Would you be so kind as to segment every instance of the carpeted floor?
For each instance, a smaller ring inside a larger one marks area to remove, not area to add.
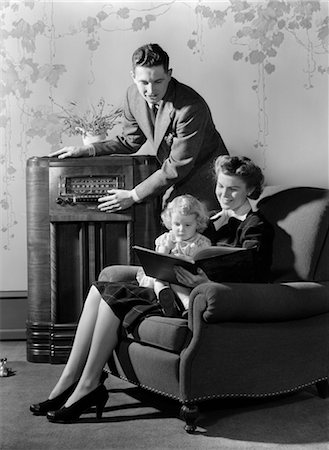
[[[62,369],[61,365],[38,364],[19,361],[9,363],[16,375],[6,378],[0,378],[0,450],[58,450],[143,449],[244,449],[300,449],[304,448],[329,450],[329,399],[323,400],[318,397],[314,387],[294,395],[263,401],[236,401],[214,402],[203,405],[196,433],[189,436],[183,429],[184,424],[178,417],[179,405],[150,394],[111,376],[106,382],[110,396],[101,421],[97,421],[94,413],[84,414],[77,424],[51,424],[43,417],[33,416],[29,411],[29,404],[46,398],[50,388],[54,384]]]

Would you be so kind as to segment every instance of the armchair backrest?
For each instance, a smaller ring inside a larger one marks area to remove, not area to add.
[[[279,186],[270,186],[265,188],[256,206],[273,226],[274,230],[272,277],[274,282],[293,281],[303,280],[308,281],[329,281],[329,191],[325,189],[308,187],[296,187],[290,188]]]

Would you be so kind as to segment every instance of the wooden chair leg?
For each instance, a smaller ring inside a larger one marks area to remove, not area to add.
[[[196,424],[195,423],[199,415],[199,408],[194,404],[189,404],[187,403],[182,405],[180,412],[180,417],[184,420],[186,424],[184,428],[187,433],[192,433],[194,432],[196,428]]]
[[[318,393],[319,396],[324,399],[329,397],[329,383],[327,378],[326,380],[322,380],[316,383],[316,386]]]

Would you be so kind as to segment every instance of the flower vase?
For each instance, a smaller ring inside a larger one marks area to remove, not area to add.
[[[92,144],[93,143],[100,142],[106,140],[106,133],[95,135],[89,133],[85,133],[87,134],[82,135],[83,144],[86,145]]]

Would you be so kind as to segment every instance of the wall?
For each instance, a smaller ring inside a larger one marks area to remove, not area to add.
[[[2,76],[0,125],[1,139],[1,198],[0,202],[1,220],[1,258],[0,291],[24,291],[27,287],[26,264],[25,197],[25,168],[27,157],[46,155],[64,144],[81,142],[79,138],[62,135],[62,124],[57,115],[61,111],[48,98],[65,107],[70,100],[78,101],[82,109],[91,103],[96,104],[102,95],[107,102],[118,105],[130,81],[130,56],[138,46],[148,42],[157,42],[169,53],[174,76],[198,90],[209,103],[216,125],[231,153],[249,155],[263,168],[269,184],[299,184],[328,187],[328,2],[311,1],[273,1],[251,2],[234,0],[206,2],[96,2],[76,1],[0,2]]]

